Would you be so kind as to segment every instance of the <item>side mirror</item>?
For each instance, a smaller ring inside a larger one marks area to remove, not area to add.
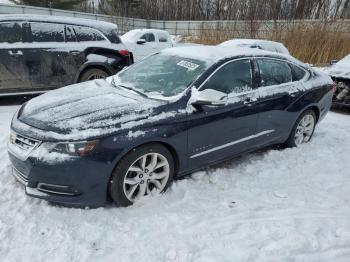
[[[144,39],[138,39],[136,43],[140,45],[142,45],[146,43],[146,40]]]
[[[331,60],[330,63],[330,65],[333,65],[337,63],[339,61],[337,60]]]
[[[211,89],[206,89],[204,90],[199,92],[198,96],[196,97],[192,103],[193,106],[212,105],[215,106],[221,106],[226,104],[227,100],[227,94],[222,92]]]

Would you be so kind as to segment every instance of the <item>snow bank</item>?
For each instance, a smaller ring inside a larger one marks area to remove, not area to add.
[[[13,114],[17,107],[0,107],[0,116],[0,256],[2,261],[47,261],[48,257],[53,261],[116,261],[163,261],[327,261],[348,262],[350,254],[350,198],[349,194],[350,116],[331,112],[317,128],[312,143],[293,149],[263,151],[221,164],[206,171],[198,172],[183,180],[175,182],[167,194],[146,197],[134,206],[126,208],[109,207],[90,210],[75,209],[52,206],[45,202],[25,196],[23,189],[10,174],[10,166],[5,147],[9,123]]]

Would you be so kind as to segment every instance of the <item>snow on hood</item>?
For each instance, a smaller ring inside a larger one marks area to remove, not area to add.
[[[165,101],[159,101],[140,96],[132,91],[128,91],[114,87],[106,80],[101,79],[69,86],[49,92],[33,99],[28,102],[19,114],[18,119],[21,121],[14,121],[14,127],[21,130],[25,127],[21,122],[45,133],[47,137],[51,131],[51,136],[58,139],[66,138],[69,139],[84,138],[102,135],[121,129],[123,125],[127,127],[133,127],[126,124],[131,122],[135,124],[138,120],[146,119],[155,114],[154,109],[166,103]]]
[[[334,77],[346,78],[350,79],[350,54],[335,64],[329,67],[324,69],[323,71],[328,74]]]

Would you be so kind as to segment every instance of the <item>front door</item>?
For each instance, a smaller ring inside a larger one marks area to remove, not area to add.
[[[140,38],[140,39],[144,39],[146,42],[140,45],[136,43],[135,51],[135,57],[136,57],[138,61],[144,58],[157,52],[158,50],[157,40],[154,34],[152,33],[144,33]]]
[[[189,114],[188,121],[189,125],[188,142],[189,166],[197,168],[212,162],[223,159],[248,150],[254,146],[252,142],[257,135],[256,131],[257,117],[258,113],[250,103],[257,99],[256,89],[254,89],[251,62],[249,59],[241,59],[228,62],[222,66],[198,89],[201,91],[207,89],[213,89],[227,95],[227,103],[224,105],[214,105],[202,106],[200,110],[195,110]]]

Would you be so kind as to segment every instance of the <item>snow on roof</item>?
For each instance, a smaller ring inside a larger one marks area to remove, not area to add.
[[[25,14],[13,14],[9,15],[0,15],[0,21],[16,21],[20,20],[42,22],[50,22],[63,23],[79,25],[83,25],[93,27],[100,27],[117,28],[117,25],[112,23],[98,20],[79,18],[60,16],[39,15]]]
[[[219,44],[219,46],[241,47],[248,46],[258,45],[262,48],[266,50],[280,52],[280,53],[289,54],[288,50],[282,43],[273,41],[257,39],[232,39]]]
[[[213,63],[226,58],[246,56],[255,56],[253,57],[262,56],[268,56],[277,58],[286,59],[292,62],[306,66],[305,64],[289,55],[273,52],[268,51],[260,49],[255,49],[244,47],[240,47],[234,48],[223,46],[217,46],[196,45],[192,46],[186,46],[169,48],[162,51],[164,53],[202,60]]]
[[[134,29],[129,31],[123,35],[121,37],[123,41],[130,41],[135,40],[143,34],[146,33],[152,33],[159,32],[168,34],[169,33],[165,30],[155,29]]]

